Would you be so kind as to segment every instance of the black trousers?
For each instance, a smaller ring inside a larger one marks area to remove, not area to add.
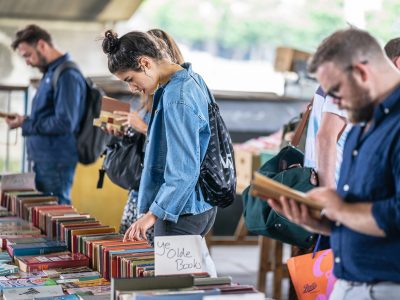
[[[204,237],[212,227],[215,221],[217,211],[217,207],[213,207],[213,208],[207,211],[200,214],[194,215],[180,215],[177,223],[170,221],[158,219],[154,226],[154,236],[160,236],[183,235],[200,235]]]

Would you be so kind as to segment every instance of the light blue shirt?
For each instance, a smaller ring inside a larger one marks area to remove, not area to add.
[[[207,149],[210,137],[210,131],[208,113],[208,104],[211,100],[208,95],[206,84],[200,76],[192,71],[191,64],[187,63],[181,65],[185,68],[176,72],[167,84],[160,88],[155,92],[151,118],[148,130],[148,138],[138,200],[139,213],[145,213],[149,210],[160,219],[177,222],[180,215],[187,214],[200,214],[212,208],[210,204],[206,203],[201,192],[197,192],[196,186],[198,181],[200,166]]]

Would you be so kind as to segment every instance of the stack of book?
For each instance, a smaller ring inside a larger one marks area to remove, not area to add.
[[[125,102],[120,101],[106,96],[105,95],[102,99],[101,111],[99,118],[95,118],[93,121],[93,126],[104,127],[110,127],[118,131],[124,131],[124,127],[122,122],[118,120],[118,115],[114,114],[115,111],[119,111],[130,112],[130,104]]]
[[[154,248],[145,241],[123,241],[123,235],[116,232],[114,227],[104,225],[89,214],[78,212],[72,205],[57,205],[57,198],[44,195],[34,190],[19,189],[14,185],[13,190],[1,190],[1,203],[6,204],[5,208],[16,216],[0,217],[0,242],[3,250],[8,250],[0,253],[0,280],[0,292],[6,300],[51,297],[46,299],[85,299],[89,297],[96,299],[115,297],[122,299],[130,299],[134,296],[138,299],[156,299],[167,296],[171,289],[176,289],[171,299],[203,299],[195,297],[233,293],[255,292],[254,287],[233,284],[230,278],[195,278],[191,276],[154,276]],[[11,265],[13,258],[15,265]]]
[[[111,299],[125,300],[126,299],[141,299],[154,300],[158,299],[162,300],[173,299],[200,300],[207,296],[214,295],[240,294],[237,298],[243,299],[242,295],[250,293],[257,297],[253,299],[263,299],[266,297],[263,294],[257,292],[253,286],[247,285],[243,285],[232,283],[232,277],[218,277],[214,278],[206,277],[198,277],[191,275],[172,275],[170,276],[160,276],[145,278],[121,278],[123,279],[113,278],[111,281]],[[262,298],[258,297],[262,295]]]

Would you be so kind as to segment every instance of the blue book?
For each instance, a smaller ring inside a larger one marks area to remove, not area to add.
[[[64,242],[56,241],[51,241],[49,242],[29,244],[15,244],[9,245],[8,244],[7,249],[10,255],[14,257],[14,256],[37,255],[50,253],[55,252],[60,252],[68,250]]]

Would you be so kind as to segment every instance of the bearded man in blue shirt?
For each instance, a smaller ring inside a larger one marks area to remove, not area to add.
[[[341,109],[347,110],[349,119],[354,125],[349,134],[344,148],[343,159],[337,190],[326,188],[318,188],[309,192],[307,196],[324,207],[323,212],[325,217],[320,220],[312,217],[306,206],[296,204],[292,198],[269,199],[269,204],[279,212],[285,215],[291,220],[314,232],[329,235],[334,257],[334,274],[338,278],[330,299],[398,299],[400,294],[400,261],[398,257],[400,250],[400,73],[385,54],[376,40],[367,32],[352,28],[336,32],[321,43],[309,64],[309,72],[315,75],[325,92],[332,96]]]
[[[52,77],[57,67],[70,58],[69,54],[64,54],[54,47],[50,33],[35,25],[28,25],[27,27],[17,32],[11,47],[19,53],[28,65],[39,69],[44,74],[32,102],[31,116],[24,116],[16,114],[6,120],[11,129],[21,127],[23,136],[26,137],[28,160],[32,161],[35,174],[36,188],[40,191],[57,196],[60,204],[70,204],[70,191],[78,158],[76,138],[84,111],[86,92],[86,83],[84,78],[78,70],[71,68],[66,69],[60,74],[55,90],[52,85]]]

